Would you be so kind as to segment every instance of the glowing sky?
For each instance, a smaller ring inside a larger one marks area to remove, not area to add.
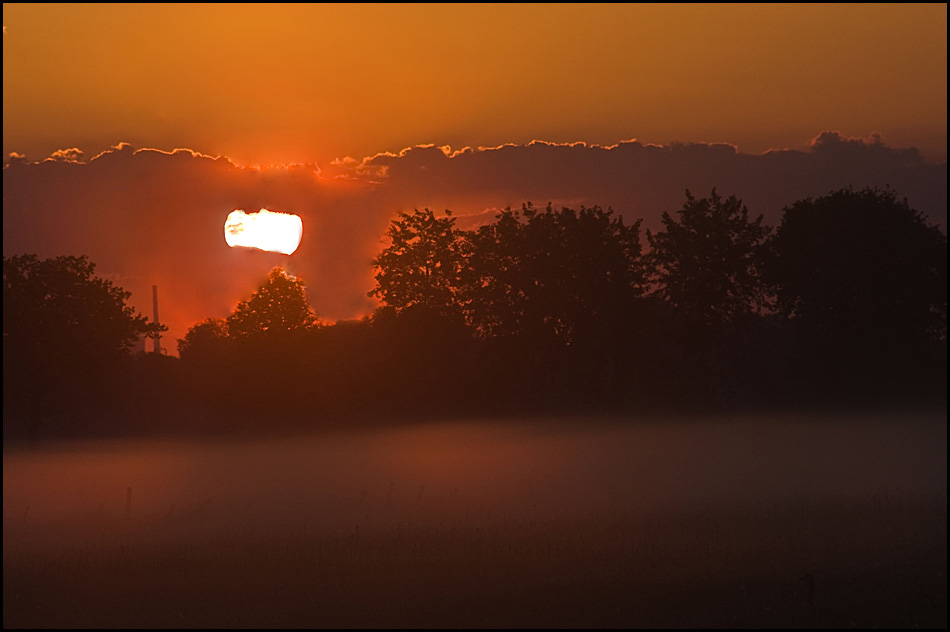
[[[370,5],[3,4],[4,254],[88,254],[102,275],[130,291],[135,308],[150,314],[153,285],[159,284],[170,349],[189,326],[209,316],[225,317],[277,264],[303,276],[316,311],[324,319],[357,318],[372,311],[373,264],[392,216],[415,208],[452,209],[463,228],[490,220],[498,209],[524,203],[602,206],[655,229],[661,213],[679,209],[685,188],[704,196],[714,187],[741,198],[774,227],[784,205],[846,186],[893,186],[938,225],[946,228],[947,80],[947,5],[926,5]],[[299,214],[305,227],[300,248],[290,256],[226,248],[221,231],[228,213],[239,208]]]
[[[343,156],[361,157],[427,143],[458,148],[544,141],[610,144],[634,137],[645,143],[728,142],[751,154],[774,148],[801,148],[820,130],[834,129],[859,138],[879,131],[892,146],[916,146],[927,160],[945,161],[947,128],[947,4],[915,5],[214,5],[54,5],[3,4],[3,153],[17,152],[37,161],[62,148],[77,147],[92,156],[123,140],[139,147],[186,147],[248,165],[314,162],[323,165]]]

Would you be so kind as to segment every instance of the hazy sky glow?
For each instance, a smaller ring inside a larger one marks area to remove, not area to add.
[[[391,218],[415,208],[452,209],[462,229],[490,221],[499,209],[524,203],[601,206],[655,230],[661,213],[680,209],[685,192],[735,194],[775,227],[784,206],[846,186],[892,186],[930,219],[946,229],[947,5],[150,5],[3,5],[4,254],[88,254],[101,274],[130,291],[135,308],[150,314],[153,285],[159,285],[171,341],[207,316],[224,317],[279,264],[302,276],[318,315],[328,320],[362,317],[374,309],[372,260],[380,250]],[[261,208],[299,215],[306,229],[292,257],[226,247],[221,226],[231,210]]]
[[[36,161],[61,148],[78,147],[91,156],[121,141],[163,149],[186,147],[247,165],[315,162],[322,165],[349,155],[357,158],[426,143],[460,148],[540,141],[609,144],[634,137],[646,143],[728,142],[751,154],[774,148],[802,148],[818,131],[830,129],[861,138],[878,131],[891,146],[916,146],[928,160],[946,160],[947,5],[262,5],[4,5],[3,155],[16,151]]]

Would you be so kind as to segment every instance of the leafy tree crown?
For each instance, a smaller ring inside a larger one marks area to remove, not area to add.
[[[428,209],[421,211],[417,209],[413,214],[403,213],[390,224],[387,234],[391,242],[372,263],[376,268],[376,286],[367,294],[379,298],[385,306],[394,308],[398,312],[416,304],[439,311],[451,310],[456,303],[462,257],[462,243],[450,211],[445,211],[445,217],[437,217]]]
[[[910,207],[906,199],[898,199],[894,191],[868,188],[858,191],[846,188],[815,199],[800,200],[786,209],[781,223],[769,244],[767,277],[777,293],[779,310],[817,335],[834,336],[900,336],[907,344],[915,339],[946,339],[947,269],[947,237],[935,226],[929,225],[921,214]]]
[[[263,334],[283,333],[305,331],[318,325],[318,318],[309,303],[304,283],[299,277],[289,274],[282,266],[272,269],[263,285],[250,298],[240,302],[226,321],[229,336],[236,338],[259,336]]]
[[[32,254],[3,257],[3,341],[5,352],[22,348],[30,356],[54,358],[79,357],[88,358],[126,354],[138,339],[167,330],[165,326],[150,322],[126,304],[131,294],[107,280],[94,275],[95,265],[85,256],[64,256],[43,260]]]
[[[708,326],[725,324],[744,314],[751,313],[768,305],[767,294],[761,278],[761,267],[758,261],[764,243],[772,230],[762,224],[763,215],[751,220],[746,206],[734,196],[723,199],[714,188],[709,197],[696,199],[687,189],[686,203],[675,218],[665,211],[662,215],[664,230],[654,233],[648,230],[647,236],[651,249],[648,259],[654,294],[682,311],[689,320]]]

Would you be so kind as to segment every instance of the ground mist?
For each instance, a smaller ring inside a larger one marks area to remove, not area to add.
[[[441,422],[266,440],[111,441],[66,443],[4,452],[4,627],[850,627],[946,627],[946,416],[911,414],[904,416],[751,416],[731,418],[559,418]]]

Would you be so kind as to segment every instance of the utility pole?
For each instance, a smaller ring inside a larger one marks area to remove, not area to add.
[[[157,285],[153,285],[153,322],[157,325],[159,322],[158,299],[158,289]],[[161,353],[160,338],[160,334],[156,331],[153,338],[153,351],[156,355]]]

